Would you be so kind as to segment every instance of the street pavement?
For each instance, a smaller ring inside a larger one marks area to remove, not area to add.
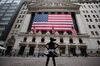
[[[45,66],[46,61],[46,57],[38,57],[40,58],[34,57],[0,57],[0,66]],[[100,66],[100,57],[56,57],[56,66]],[[49,64],[48,66],[53,66],[52,59],[50,59]]]

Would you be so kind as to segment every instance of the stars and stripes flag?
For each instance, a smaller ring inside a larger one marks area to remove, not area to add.
[[[43,30],[47,31],[48,30],[61,31],[69,31],[73,32],[72,26],[73,27],[74,27],[72,19],[71,14],[35,14],[34,18],[33,19],[32,30]],[[74,31],[75,33],[75,30]]]

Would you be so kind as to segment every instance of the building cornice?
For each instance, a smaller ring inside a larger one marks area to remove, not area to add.
[[[29,12],[39,12],[48,11],[46,12],[50,11],[48,12],[52,11],[56,11],[55,12],[59,11],[64,12],[62,11],[67,12],[78,12],[80,7],[80,5],[72,4],[73,3],[68,3],[60,2],[62,3],[58,2],[48,2],[50,3],[46,2],[38,3],[32,3],[32,2],[28,4],[28,8]]]

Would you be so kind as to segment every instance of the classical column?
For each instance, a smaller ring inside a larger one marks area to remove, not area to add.
[[[30,45],[26,45],[23,55],[26,56],[28,56],[29,52],[29,47],[28,46]]]

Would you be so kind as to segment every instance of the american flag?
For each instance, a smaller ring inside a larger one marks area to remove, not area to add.
[[[48,30],[61,31],[69,31],[73,32],[72,29],[73,31],[72,27],[74,27],[72,19],[71,14],[35,14],[35,16],[33,20],[32,29],[33,30],[43,30],[47,31]]]

